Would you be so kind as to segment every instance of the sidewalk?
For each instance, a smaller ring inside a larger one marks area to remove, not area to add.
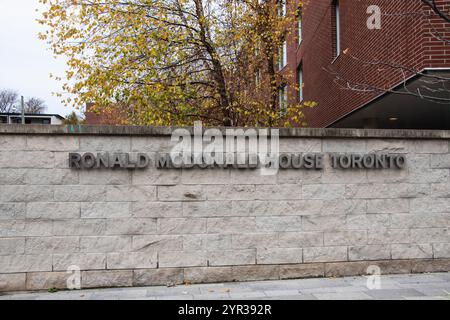
[[[172,287],[152,287],[130,288],[96,289],[73,291],[62,291],[54,293],[42,292],[31,292],[7,294],[0,295],[0,300],[21,299],[41,300],[54,299],[75,299],[84,300],[123,299],[156,300],[184,300],[233,299],[237,300],[244,299],[257,300],[261,299],[292,300],[315,300],[342,299],[349,300],[372,299],[445,299],[450,300],[450,273],[437,273],[433,274],[393,275],[381,276],[381,289],[368,290],[366,277],[357,277],[314,279],[290,280],[211,284],[187,285]]]

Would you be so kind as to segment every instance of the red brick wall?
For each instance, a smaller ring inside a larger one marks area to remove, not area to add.
[[[97,107],[94,103],[89,103],[86,105],[85,118],[86,124],[91,125],[114,125],[127,124],[125,114],[119,106]]]
[[[439,17],[427,18],[419,15],[430,11],[418,0],[340,0],[341,24],[341,49],[348,49],[349,54],[342,54],[335,59],[334,38],[334,13],[332,0],[309,0],[303,10],[303,41],[298,47],[296,32],[292,32],[288,39],[288,69],[295,73],[299,63],[303,64],[304,92],[304,99],[318,102],[318,107],[306,110],[307,122],[312,127],[322,127],[327,126],[352,111],[365,104],[380,94],[345,90],[335,83],[334,76],[324,70],[331,68],[346,79],[356,82],[372,84],[376,86],[390,88],[412,74],[404,74],[397,69],[381,65],[368,64],[355,60],[351,55],[363,61],[382,61],[419,70],[426,68],[450,67],[450,45],[432,36],[430,31],[436,29],[450,39],[450,25]],[[369,16],[366,11],[370,5],[378,5],[383,13],[381,30],[369,30],[366,23]],[[299,95],[292,84],[289,89],[290,101],[295,103]],[[450,1],[440,0],[440,4],[450,7]],[[298,6],[298,0],[291,0],[289,6]]]

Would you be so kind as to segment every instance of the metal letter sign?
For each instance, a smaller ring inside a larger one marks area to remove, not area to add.
[[[254,169],[264,167],[275,167],[282,170],[293,169],[320,170],[324,168],[326,155],[321,153],[285,153],[279,154],[275,157],[266,157],[265,161],[261,161],[259,154],[229,154],[225,153],[212,155],[203,153],[195,155],[193,154],[172,154],[166,153],[153,156],[143,153],[92,153],[88,152],[83,154],[77,153],[69,153],[69,167],[75,169],[112,169],[116,168],[123,169],[144,169],[151,165],[158,169],[226,168],[245,169]],[[406,156],[401,154],[332,154],[328,155],[330,166],[337,169],[403,169],[406,165]]]

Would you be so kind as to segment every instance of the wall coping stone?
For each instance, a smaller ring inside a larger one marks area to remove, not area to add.
[[[44,125],[0,124],[0,134],[29,135],[76,135],[111,136],[170,136],[174,130],[181,127],[130,126],[96,125]],[[279,128],[279,136],[286,138],[360,138],[387,139],[450,139],[450,130],[410,130],[388,129],[352,129],[330,128]],[[182,127],[188,130],[193,134],[193,127]],[[226,128],[222,127],[215,127],[225,133]]]

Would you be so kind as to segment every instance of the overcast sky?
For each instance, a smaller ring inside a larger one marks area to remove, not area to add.
[[[53,96],[51,92],[60,92],[62,83],[49,78],[50,73],[60,76],[64,75],[65,65],[62,58],[55,59],[50,51],[46,42],[38,39],[38,34],[42,27],[35,21],[40,16],[36,9],[42,10],[42,5],[36,0],[0,0],[0,89],[11,89],[26,97],[34,96],[45,100],[47,105],[47,112],[60,114],[64,116],[71,112],[73,108],[64,106],[57,97]]]

